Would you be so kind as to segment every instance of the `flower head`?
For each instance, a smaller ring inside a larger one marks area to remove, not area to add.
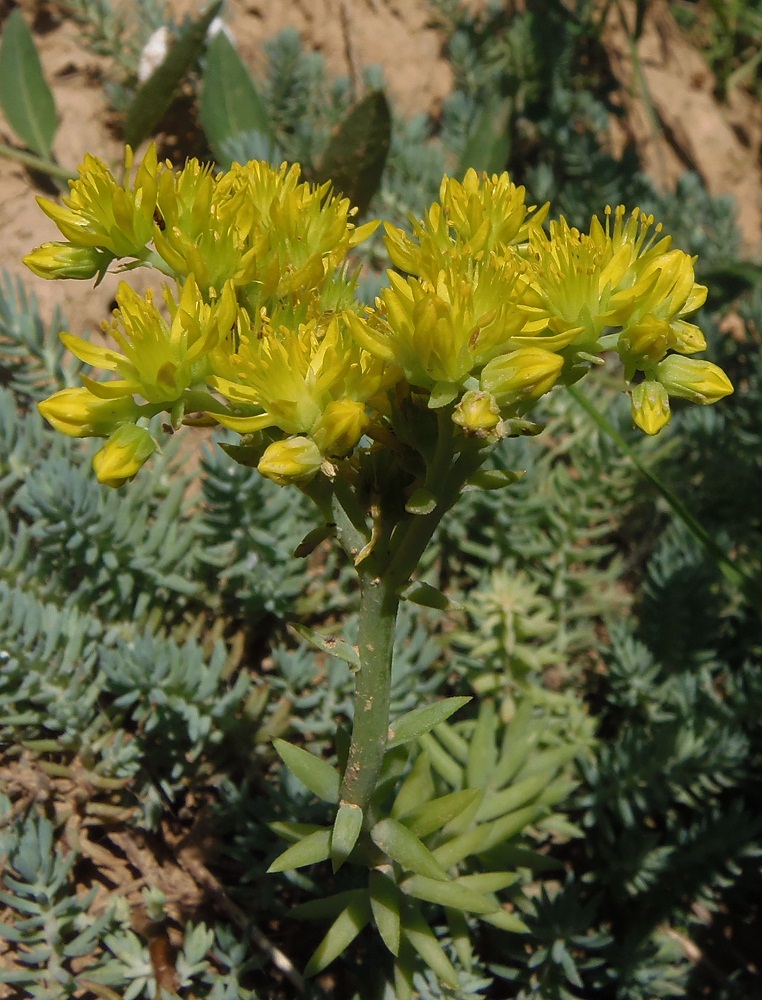
[[[190,387],[204,381],[209,371],[209,355],[220,339],[226,335],[235,322],[236,306],[232,288],[227,286],[220,297],[209,306],[204,302],[192,276],[185,282],[178,302],[168,290],[165,297],[170,316],[169,324],[155,304],[150,291],[144,299],[123,281],[116,294],[117,307],[112,324],[104,324],[104,329],[122,349],[122,353],[92,344],[72,334],[64,333],[60,338],[79,359],[95,367],[116,373],[121,379],[109,382],[86,382],[95,393],[108,398],[137,394],[152,403],[164,403],[169,408]]]
[[[525,317],[514,307],[523,283],[521,263],[492,257],[480,264],[459,256],[451,259],[437,275],[435,282],[413,277],[406,279],[390,272],[390,287],[383,291],[378,307],[364,323],[357,317],[349,317],[351,328],[359,343],[378,356],[400,366],[410,384],[434,391],[433,395],[444,401],[455,398],[470,377],[478,373],[487,361],[507,350],[510,342],[523,328]]]
[[[437,274],[453,254],[480,260],[507,247],[525,244],[531,233],[539,229],[549,209],[547,204],[538,210],[525,204],[526,189],[514,184],[507,173],[489,176],[480,174],[470,167],[462,182],[448,176],[443,179],[440,189],[440,200],[432,205],[421,222],[413,222],[413,238],[408,237],[403,231],[386,224],[387,248],[394,264],[404,272],[435,282]]]
[[[103,161],[87,153],[79,170],[79,177],[70,183],[70,192],[61,205],[44,198],[37,199],[41,208],[56,224],[65,238],[75,247],[96,247],[117,257],[142,257],[153,234],[153,219],[156,203],[158,180],[160,169],[154,144],[149,149],[131,184],[120,185]],[[127,146],[125,158],[125,170],[128,175],[132,166],[132,150]]]
[[[214,373],[208,380],[209,384],[230,402],[239,414],[211,413],[220,423],[244,434],[274,427],[289,435],[312,434],[326,454],[342,455],[357,443],[367,423],[366,407],[394,379],[394,373],[384,361],[373,356],[359,346],[349,333],[345,315],[311,319],[295,328],[273,326],[266,317],[260,326],[252,330],[247,312],[240,310],[237,336],[238,347],[232,352],[226,344],[215,352],[213,360]]]

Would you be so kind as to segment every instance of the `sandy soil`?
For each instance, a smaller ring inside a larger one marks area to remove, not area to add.
[[[746,250],[756,254],[762,243],[762,110],[738,92],[726,106],[713,98],[711,72],[680,33],[664,1],[653,3],[638,48],[642,76],[633,70],[626,18],[619,16],[620,5],[612,5],[606,29],[606,46],[614,73],[621,83],[620,99],[627,112],[624,126],[611,124],[614,149],[634,137],[644,163],[659,184],[669,188],[686,167],[699,171],[713,193],[734,193],[743,209],[738,214]],[[381,64],[398,112],[408,116],[423,111],[436,115],[453,82],[443,51],[445,39],[432,20],[426,0],[293,0],[277,3],[266,0],[230,0],[227,18],[243,57],[255,70],[262,57],[262,42],[287,26],[298,28],[306,45],[323,53],[331,72],[350,76],[365,64]],[[54,149],[60,163],[73,168],[88,150],[115,164],[122,158],[122,147],[114,114],[109,110],[101,82],[108,65],[85,49],[79,30],[71,19],[42,19],[40,0],[21,0],[20,8],[34,26],[44,70],[54,90],[61,122]],[[40,300],[46,315],[55,303],[61,304],[75,330],[96,329],[108,312],[118,278],[109,275],[97,290],[77,282],[47,282],[26,272],[20,260],[29,249],[60,234],[34,203],[41,188],[24,168],[10,160],[0,158],[0,266],[23,278]],[[198,0],[175,0],[178,13],[199,9]],[[0,141],[17,142],[0,117]]]

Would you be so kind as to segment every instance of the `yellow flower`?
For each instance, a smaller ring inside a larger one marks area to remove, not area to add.
[[[151,145],[131,185],[120,186],[108,168],[99,158],[87,154],[79,170],[79,177],[70,183],[70,195],[62,199],[63,206],[43,198],[37,198],[41,208],[56,224],[63,235],[71,244],[81,247],[96,247],[109,252],[115,257],[143,257],[153,234],[153,218],[156,202],[159,168],[155,146]],[[132,166],[132,150],[127,146],[125,158],[125,170],[128,175]]]
[[[192,276],[185,282],[178,303],[166,290],[165,297],[170,315],[169,325],[154,303],[150,292],[143,298],[124,282],[120,284],[116,297],[118,306],[113,324],[104,326],[124,353],[92,344],[72,334],[61,333],[62,342],[81,360],[95,367],[117,373],[121,380],[98,383],[86,378],[85,383],[95,394],[113,398],[137,393],[149,402],[166,404],[168,409],[189,387],[203,382],[209,372],[209,355],[220,339],[226,336],[235,321],[236,307],[233,289],[227,286],[218,300],[209,305],[203,301]]]
[[[461,182],[448,176],[443,179],[440,190],[440,200],[432,205],[421,222],[414,222],[412,239],[401,230],[386,224],[386,245],[393,263],[404,272],[426,278],[433,283],[453,252],[461,256],[483,259],[494,251],[525,243],[533,231],[540,228],[549,208],[547,204],[538,210],[525,204],[525,187],[517,187],[506,173],[489,177],[470,168]]]
[[[631,396],[633,422],[647,434],[654,435],[660,431],[669,421],[671,416],[668,394],[664,386],[658,382],[646,380],[634,387]]]
[[[671,396],[681,397],[700,404],[712,404],[733,392],[733,386],[724,372],[716,365],[707,361],[683,357],[672,353],[656,367],[657,379]]]
[[[101,398],[94,394],[87,388],[65,388],[37,405],[39,412],[56,430],[73,437],[107,436],[121,423],[134,421],[139,414],[139,409],[130,395],[115,399]]]
[[[361,348],[348,333],[346,316],[323,317],[300,324],[296,330],[284,326],[274,327],[266,318],[258,329],[252,331],[245,310],[240,310],[237,351],[231,352],[223,345],[213,356],[214,375],[207,382],[244,414],[210,413],[222,424],[244,434],[276,426],[287,434],[315,434],[329,454],[343,454],[357,442],[366,424],[365,405],[392,382],[395,373],[386,364]]]
[[[124,424],[118,428],[93,458],[93,465],[98,481],[102,484],[117,488],[136,475],[145,462],[159,446],[146,428],[130,424]]]
[[[401,367],[410,384],[431,390],[434,397],[445,401],[448,394],[452,400],[471,375],[477,373],[488,360],[506,351],[508,345],[523,327],[524,317],[514,306],[521,293],[522,279],[520,262],[490,258],[481,265],[457,256],[439,272],[435,283],[413,277],[405,279],[390,271],[390,287],[384,290],[376,312],[371,312],[365,320],[349,315],[349,321],[353,334],[361,345],[378,356]]]
[[[260,474],[282,486],[297,482],[307,482],[315,476],[323,464],[323,457],[317,445],[309,438],[300,436],[273,443],[267,448],[259,462],[257,468]]]
[[[95,247],[80,247],[68,242],[50,242],[42,245],[23,258],[24,264],[37,276],[47,279],[69,278],[76,279],[87,279],[104,274],[113,258],[113,254],[102,251]]]

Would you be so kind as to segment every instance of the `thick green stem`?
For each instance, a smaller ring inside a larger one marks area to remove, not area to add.
[[[385,754],[388,733],[393,646],[399,599],[397,591],[384,576],[372,578],[363,574],[361,585],[359,636],[360,669],[357,673],[354,706],[354,719],[349,753],[340,793],[340,799],[366,809],[375,790]]]
[[[412,517],[401,534],[396,540],[394,554],[390,564],[388,574],[401,590],[416,568],[426,547],[443,517],[454,505],[468,479],[484,463],[484,455],[475,451],[461,455],[447,474],[443,476],[436,493],[437,499],[436,507],[429,514]]]

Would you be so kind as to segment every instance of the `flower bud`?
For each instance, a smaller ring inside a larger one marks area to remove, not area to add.
[[[669,346],[670,330],[670,324],[665,320],[649,314],[639,322],[625,328],[620,335],[617,347],[620,354],[625,355],[640,362],[655,363],[663,358]]]
[[[314,441],[304,436],[299,436],[274,443],[268,446],[258,464],[257,468],[260,474],[282,486],[292,483],[312,479],[320,469],[323,462],[323,456]]]
[[[124,396],[113,399],[103,399],[96,396],[85,387],[64,389],[38,404],[38,409],[41,414],[56,430],[73,437],[108,436],[121,423],[134,420],[138,416],[139,408],[131,396]]]
[[[493,396],[489,392],[474,390],[469,390],[463,396],[455,409],[452,420],[467,432],[481,437],[485,436],[495,429],[500,421],[500,410]]]
[[[42,245],[24,257],[23,262],[37,276],[47,279],[67,278],[78,279],[88,279],[105,272],[113,256],[94,247],[86,246],[76,246],[68,242],[50,242]]]
[[[717,366],[709,362],[672,354],[663,360],[656,369],[658,379],[670,396],[676,396],[701,404],[711,404],[732,393],[733,387],[725,373]]]
[[[353,400],[340,400],[329,403],[325,408],[320,418],[312,428],[311,435],[322,454],[339,455],[346,454],[356,445],[363,433],[367,422],[366,410],[364,404]]]
[[[668,394],[665,388],[659,382],[649,381],[644,381],[633,388],[631,396],[632,402],[632,414],[634,423],[647,434],[654,435],[660,431],[669,421],[671,415]]]
[[[159,446],[146,428],[130,424],[123,424],[111,436],[104,446],[93,458],[93,465],[98,482],[116,488],[135,476],[148,458]]]
[[[487,363],[482,370],[480,383],[482,389],[493,395],[501,408],[520,402],[535,400],[554,387],[563,367],[563,358],[559,355],[541,348],[528,347],[519,349],[509,354],[495,358]]]

